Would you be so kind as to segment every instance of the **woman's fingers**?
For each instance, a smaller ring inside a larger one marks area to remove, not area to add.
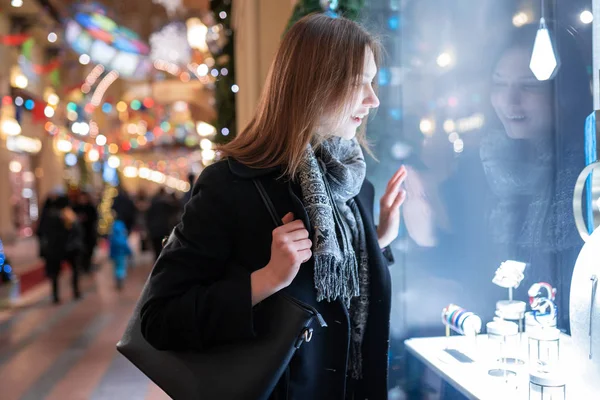
[[[299,256],[301,257],[303,261],[301,262],[303,263],[307,262],[312,256],[312,251],[309,249],[305,249],[307,250],[302,250],[299,252]]]
[[[297,241],[309,238],[309,232],[305,229],[299,229],[286,234],[287,238],[291,241]]]
[[[294,215],[292,212],[288,212],[282,219],[282,222],[285,226],[285,224],[289,224],[290,222],[294,221]]]
[[[392,209],[398,209],[402,204],[406,198],[406,191],[404,190],[400,190],[402,191],[398,192],[396,197],[392,205]]]
[[[394,174],[390,180],[389,181],[387,186],[386,191],[389,191],[396,183],[399,179],[403,180],[406,175],[407,170],[405,166],[403,164]]]
[[[405,180],[407,175],[406,170],[403,165],[393,178],[391,179],[385,194],[382,196],[380,204],[384,207],[388,208],[392,206],[400,190],[401,185],[403,184]]]
[[[312,246],[312,241],[309,239],[304,239],[297,241],[293,242],[293,248],[299,252],[305,250],[310,250]]]
[[[281,226],[275,229],[278,233],[282,234],[286,234],[299,230],[305,229],[305,227],[303,221],[299,219],[288,222]]]

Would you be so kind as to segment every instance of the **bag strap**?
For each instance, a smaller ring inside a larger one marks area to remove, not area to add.
[[[273,204],[270,198],[266,192],[262,183],[257,179],[253,179],[253,183],[254,183],[273,221],[276,227],[283,225],[281,220],[277,217],[277,213]]]
[[[274,223],[276,227],[283,225],[282,221],[277,217],[277,213],[273,204],[265,189],[261,182],[257,179],[253,179],[253,183],[254,183]],[[176,237],[180,240],[182,239],[177,236],[175,227],[169,236],[164,237],[161,243],[163,247],[171,240]]]

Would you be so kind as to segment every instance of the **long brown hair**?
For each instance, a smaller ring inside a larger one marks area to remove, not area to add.
[[[378,41],[358,24],[345,18],[332,18],[322,14],[313,14],[303,18],[293,25],[283,38],[270,69],[254,116],[248,125],[234,140],[219,149],[225,157],[232,157],[249,167],[258,168],[283,167],[283,174],[289,177],[295,177],[305,149],[310,142],[317,147],[324,138],[314,134],[319,122],[325,112],[332,112],[336,115],[343,115],[348,101],[354,95],[356,87],[362,78],[366,50],[371,49],[378,67],[382,48]],[[357,140],[368,150],[364,127],[357,132]]]

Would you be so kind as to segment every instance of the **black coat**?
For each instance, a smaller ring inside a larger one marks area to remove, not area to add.
[[[141,312],[143,336],[155,347],[162,350],[199,350],[215,344],[253,338],[250,273],[267,265],[270,259],[273,222],[251,179],[260,178],[280,217],[292,210],[296,218],[301,218],[312,235],[309,219],[300,199],[301,191],[299,185],[278,178],[280,169],[252,169],[230,159],[213,164],[204,170],[193,189],[193,196],[186,206],[181,222],[176,228],[183,243],[176,239],[166,245],[155,265],[150,283],[150,297]],[[345,396],[350,330],[348,311],[341,301],[317,303],[313,277],[313,259],[303,265],[293,282],[285,291],[319,310],[329,326],[325,328],[314,327],[313,340],[299,349],[289,365],[289,377],[282,378],[272,398],[342,400]],[[354,398],[387,399],[389,330],[391,286],[387,260],[378,245],[373,216],[374,187],[366,180],[356,200],[364,221],[370,264],[370,306],[363,347],[363,395]]]
[[[40,256],[51,263],[46,263],[46,267],[59,265],[60,261],[66,259],[67,255],[67,245],[69,237],[69,231],[66,227],[63,219],[61,215],[62,210],[68,206],[68,199],[64,196],[60,196],[56,198],[48,198],[45,202],[41,212],[37,233],[39,238]],[[47,271],[47,273],[54,273],[57,271]]]
[[[78,215],[82,230],[83,231],[84,243],[88,250],[88,251],[92,251],[95,246],[97,242],[97,231],[98,213],[96,207],[91,203],[87,203],[85,204],[80,204],[73,207],[74,210]]]

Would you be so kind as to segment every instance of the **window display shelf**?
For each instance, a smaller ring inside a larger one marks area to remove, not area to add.
[[[462,336],[418,338],[405,340],[408,351],[456,389],[469,399],[490,400],[502,399],[523,400],[529,399],[529,375],[531,366],[528,361],[528,341],[527,334],[523,333],[521,338],[520,343],[514,350],[506,349],[501,355],[494,344],[488,340],[488,335],[479,335],[473,338]],[[562,371],[560,376],[566,381],[566,399],[583,399],[590,398],[585,383],[581,381],[581,372],[573,354],[571,336],[560,334],[560,361],[557,367]],[[523,360],[522,364],[502,363],[498,361],[502,356],[509,360]],[[512,372],[504,374],[498,372],[504,369]],[[490,375],[490,371],[496,371],[496,376]]]

